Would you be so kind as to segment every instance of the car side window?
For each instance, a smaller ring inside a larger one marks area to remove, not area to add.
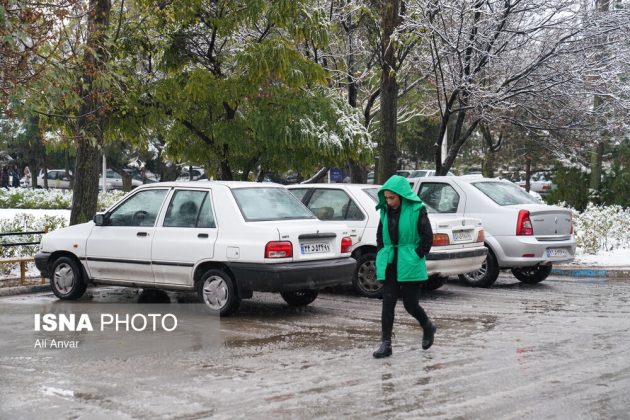
[[[115,226],[153,226],[165,197],[168,190],[164,189],[153,189],[139,192],[126,200],[111,213],[108,218],[108,225]]]
[[[303,201],[306,194],[307,194],[308,190],[308,189],[305,188],[301,189],[296,189],[292,188],[288,190],[294,195],[301,201]]]
[[[208,191],[177,190],[173,195],[168,207],[163,225],[165,227],[215,227]]]
[[[347,220],[351,221],[360,220],[364,220],[365,217],[356,204],[348,195],[345,191],[329,189],[318,189],[313,194],[308,204],[309,209],[321,220]]]
[[[459,195],[451,185],[446,183],[422,183],[420,187],[419,198],[429,206],[428,212],[447,213],[456,213],[459,203],[460,198]]]

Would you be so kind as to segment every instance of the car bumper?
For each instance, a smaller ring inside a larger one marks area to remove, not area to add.
[[[314,290],[351,283],[355,268],[356,261],[350,257],[338,259],[292,263],[267,264],[249,263],[226,263],[234,275],[239,290],[245,290],[269,292],[278,292],[304,290]]]
[[[576,247],[575,239],[571,239],[560,241],[540,241],[533,237],[517,237],[515,240],[513,237],[508,240],[504,240],[494,237],[499,241],[503,254],[500,252],[496,253],[498,261],[500,267],[517,267],[532,266],[540,264],[549,264],[572,261],[575,255]],[[556,255],[558,250],[562,250],[562,255]]]
[[[488,251],[486,247],[478,247],[471,249],[464,249],[437,251],[430,252],[426,259],[426,264],[429,275],[452,276],[478,270],[481,266],[486,257]]]
[[[40,272],[42,277],[50,278],[48,270],[49,270],[48,264],[51,253],[40,252],[35,255],[34,259],[36,267]]]

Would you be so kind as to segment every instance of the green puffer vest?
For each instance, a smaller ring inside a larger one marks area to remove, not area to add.
[[[378,190],[379,203],[375,208],[380,211],[380,217],[382,225],[382,234],[384,247],[376,254],[376,278],[379,282],[385,280],[387,265],[393,262],[395,254],[394,247],[398,248],[397,269],[397,282],[426,281],[428,277],[425,258],[420,258],[415,251],[420,242],[420,236],[418,232],[418,220],[424,204],[421,200],[412,190],[407,179],[398,175],[394,175]],[[389,234],[387,215],[387,206],[384,196],[385,189],[401,196],[400,216],[398,225],[399,235],[399,245],[393,245]]]

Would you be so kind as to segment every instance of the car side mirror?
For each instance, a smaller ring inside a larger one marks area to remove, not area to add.
[[[106,215],[102,213],[97,213],[93,218],[93,220],[96,226],[104,226],[106,221]]]

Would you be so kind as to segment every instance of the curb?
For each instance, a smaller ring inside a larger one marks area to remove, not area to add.
[[[570,267],[561,267],[557,268],[552,268],[551,275],[583,278],[630,278],[630,269],[626,268],[602,268]]]
[[[51,288],[49,284],[47,285],[34,285],[20,286],[0,288],[0,297],[5,296],[11,296],[15,295],[36,293],[47,292],[51,292]]]

